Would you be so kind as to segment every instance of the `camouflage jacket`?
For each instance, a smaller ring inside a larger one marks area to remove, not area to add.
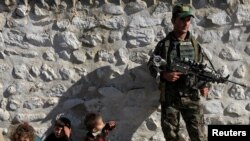
[[[191,34],[189,31],[187,35],[185,41],[180,41],[175,37],[173,32],[170,32],[166,37],[157,44],[150,59],[148,63],[149,70],[152,76],[156,78],[157,76],[157,68],[152,61],[153,57],[153,55],[158,55],[160,56],[167,61],[167,65],[165,66],[161,66],[160,69],[166,71],[172,71],[169,69],[171,65],[171,60],[175,57],[181,58],[186,57],[190,59],[194,60],[198,62],[202,62],[203,60],[203,56],[201,52],[201,47]],[[165,101],[165,93],[169,91],[174,90],[180,91],[183,89],[191,89],[184,85],[185,81],[187,81],[185,77],[186,76],[181,76],[181,78],[175,82],[170,82],[164,79],[163,78],[161,74],[160,75],[160,81],[159,88],[161,92],[161,101]]]

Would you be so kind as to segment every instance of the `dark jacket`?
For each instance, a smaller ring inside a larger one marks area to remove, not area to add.
[[[45,141],[72,141],[72,139],[70,138],[65,137],[61,138],[56,138],[55,134],[53,133],[52,133],[46,137]]]
[[[108,141],[107,137],[108,137],[110,131],[114,129],[115,128],[111,128],[108,123],[104,126],[104,127],[100,133],[95,136],[92,132],[88,132],[85,138],[85,141]]]

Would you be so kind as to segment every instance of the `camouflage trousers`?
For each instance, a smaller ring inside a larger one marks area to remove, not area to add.
[[[184,119],[189,136],[191,140],[192,141],[204,141],[206,140],[204,130],[204,126],[203,111],[200,104],[200,100],[199,99],[193,100],[189,97],[178,97],[180,98],[176,98],[170,103],[166,102],[162,102],[161,105],[162,106],[161,111],[161,124],[164,135],[166,141],[179,141],[179,137],[178,133],[180,125],[180,116],[182,115],[183,119]]]

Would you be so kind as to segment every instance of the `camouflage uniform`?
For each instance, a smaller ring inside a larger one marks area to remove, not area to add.
[[[180,116],[181,114],[186,124],[187,130],[191,141],[204,141],[205,139],[203,125],[203,113],[202,108],[200,104],[200,98],[199,91],[188,86],[189,79],[196,79],[195,76],[190,76],[182,75],[178,80],[174,82],[170,82],[162,78],[162,75],[160,75],[160,82],[159,87],[161,92],[161,96],[160,100],[161,104],[161,124],[162,128],[166,141],[179,141],[178,133],[180,124]],[[167,61],[167,66],[160,68],[163,70],[168,71],[171,64],[171,59],[176,57],[181,58],[185,57],[199,62],[203,60],[203,56],[201,52],[201,48],[197,42],[192,36],[190,32],[188,32],[185,41],[180,41],[175,37],[173,32],[170,32],[165,39],[161,40],[157,45],[153,53],[155,55],[159,55]],[[156,77],[157,73],[156,67],[152,64],[152,56],[148,63],[149,69],[152,76]]]

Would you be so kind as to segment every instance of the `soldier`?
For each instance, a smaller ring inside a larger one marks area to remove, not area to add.
[[[178,133],[180,124],[180,116],[181,114],[186,124],[187,130],[191,141],[204,141],[205,139],[203,128],[203,115],[202,108],[200,102],[200,93],[203,97],[208,95],[208,89],[206,86],[202,88],[198,89],[192,88],[190,80],[197,80],[195,76],[185,75],[179,72],[175,72],[170,70],[171,63],[173,58],[188,58],[199,62],[203,62],[203,55],[201,51],[201,47],[191,34],[189,30],[191,20],[194,16],[192,12],[192,8],[190,5],[180,4],[176,4],[173,8],[171,21],[174,27],[173,31],[168,34],[165,38],[158,43],[148,63],[148,65],[150,72],[153,77],[157,76],[157,69],[153,62],[153,55],[160,55],[168,64],[164,67],[159,68],[163,70],[160,74],[160,82],[159,87],[161,92],[161,96],[160,100],[161,104],[161,124],[165,139],[168,141],[179,141]]]

